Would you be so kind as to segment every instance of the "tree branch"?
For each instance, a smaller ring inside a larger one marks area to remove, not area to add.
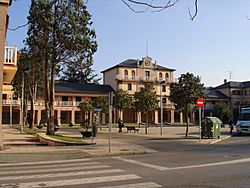
[[[175,6],[180,0],[165,0],[168,2],[164,5],[159,5],[153,4],[153,0],[150,2],[152,3],[144,2],[141,0],[122,0],[123,3],[132,11],[136,13],[144,13],[150,8],[155,10],[151,11],[152,13],[156,12],[160,12],[168,8]],[[198,13],[198,0],[194,0],[195,7],[194,14],[191,14],[190,8],[188,6],[190,20],[194,20]],[[147,8],[144,10],[136,10],[136,9],[132,7],[132,4],[137,5],[139,5],[145,7]]]
[[[189,7],[188,7],[190,19],[192,22],[194,20],[198,13],[198,0],[195,0],[195,11],[193,15],[192,15]]]
[[[8,28],[8,30],[15,31],[19,29],[27,26],[28,24],[27,22],[26,24],[18,26],[15,28]]]

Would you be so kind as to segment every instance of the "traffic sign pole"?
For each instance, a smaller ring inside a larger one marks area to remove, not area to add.
[[[201,143],[201,108],[199,106],[199,140]]]
[[[199,109],[199,140],[201,143],[201,109],[204,105],[204,100],[202,98],[198,98],[196,102],[196,104]]]

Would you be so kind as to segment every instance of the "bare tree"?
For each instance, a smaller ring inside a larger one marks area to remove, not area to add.
[[[165,3],[160,4],[155,2],[154,0],[144,1],[146,0],[122,0],[123,3],[132,11],[136,13],[144,13],[150,10],[152,12],[160,12],[167,9],[172,7],[176,5],[176,4],[180,2],[180,0],[166,0]],[[194,11],[192,14],[189,6],[188,8],[188,11],[190,19],[191,20],[193,21],[197,15],[198,13],[198,0],[194,0]],[[137,10],[135,7],[136,5],[145,8],[142,10]]]

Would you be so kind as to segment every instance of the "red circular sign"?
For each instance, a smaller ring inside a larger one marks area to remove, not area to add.
[[[202,98],[198,98],[196,102],[197,107],[201,108],[201,106],[202,108],[204,104],[204,100]]]

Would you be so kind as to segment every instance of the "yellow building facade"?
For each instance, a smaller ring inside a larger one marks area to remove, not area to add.
[[[150,57],[146,56],[140,60],[129,59],[106,70],[102,71],[103,75],[103,80],[104,84],[111,85],[114,90],[122,89],[126,91],[133,97],[134,93],[137,92],[146,85],[150,85],[155,89],[158,99],[162,98],[163,116],[163,122],[174,123],[174,105],[170,102],[169,98],[170,94],[170,85],[174,80],[174,69],[167,68],[159,65]],[[146,118],[145,114],[134,112],[130,110],[126,110],[120,115],[124,122],[129,123],[136,123],[146,122]],[[160,122],[160,101],[159,104],[159,109],[155,110],[154,112],[150,112],[149,122],[157,124]],[[115,113],[116,119],[117,121],[117,113]]]
[[[9,6],[11,6],[12,0],[0,0],[0,86],[4,85],[3,84],[3,66],[5,59],[4,61],[5,46],[6,36],[8,25],[9,20],[8,11]],[[3,148],[3,140],[2,125],[2,121],[1,123],[2,117],[2,87],[0,87],[0,150],[4,149]]]

